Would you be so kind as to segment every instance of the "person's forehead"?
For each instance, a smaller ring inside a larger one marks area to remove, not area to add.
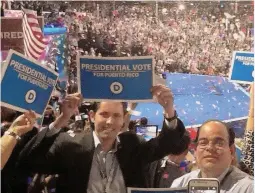
[[[222,138],[228,138],[228,134],[226,126],[221,123],[217,122],[210,122],[208,123],[201,128],[200,127],[199,138],[213,138],[217,137]]]
[[[118,113],[122,113],[123,111],[123,106],[121,102],[101,102],[99,105],[99,106],[98,110],[103,111],[109,111]]]

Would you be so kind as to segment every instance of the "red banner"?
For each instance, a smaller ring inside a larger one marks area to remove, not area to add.
[[[10,49],[16,50],[17,51],[21,53],[24,53],[23,31],[22,24],[22,18],[18,17],[1,17],[1,51],[7,51]],[[44,18],[42,17],[38,17],[38,21],[41,28],[43,28],[44,22]]]

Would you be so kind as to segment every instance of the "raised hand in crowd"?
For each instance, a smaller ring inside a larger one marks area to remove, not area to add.
[[[173,104],[174,100],[172,92],[169,88],[163,85],[157,85],[152,87],[151,91],[153,95],[157,101],[164,109],[165,116],[166,118],[170,118],[174,117],[175,113],[174,107]]]
[[[17,118],[14,121],[11,125],[10,127],[5,133],[3,137],[1,137],[1,169],[3,169],[9,158],[17,142],[20,138],[23,135],[31,130],[32,130],[34,124],[36,119],[36,115],[34,111],[28,111],[21,115]]]
[[[67,126],[67,124],[71,116],[75,114],[76,111],[78,111],[78,106],[81,105],[83,99],[81,94],[79,93],[75,93],[73,94],[67,95],[65,99],[62,101],[61,106],[60,108],[61,112],[60,116],[56,119],[54,123],[54,127],[59,129],[65,126]]]
[[[36,120],[36,116],[35,112],[30,110],[31,111],[26,112],[15,119],[13,123],[11,125],[8,131],[13,132],[19,136],[21,136],[31,130],[32,130],[34,124]]]

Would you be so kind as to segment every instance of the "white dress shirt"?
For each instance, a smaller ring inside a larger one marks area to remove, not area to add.
[[[92,165],[89,178],[87,193],[126,193],[126,188],[122,172],[119,165],[115,152],[117,151],[117,146],[119,142],[119,138],[117,137],[116,141],[113,148],[108,152],[103,152],[101,148],[101,144],[95,132],[93,130],[93,136],[95,144],[95,150],[93,158]]]

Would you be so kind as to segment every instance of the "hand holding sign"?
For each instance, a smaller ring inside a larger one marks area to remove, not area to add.
[[[61,109],[61,113],[59,117],[57,117],[55,121],[53,123],[55,129],[59,129],[64,127],[68,125],[68,122],[70,118],[74,113],[75,115],[75,111],[78,110],[78,106],[82,103],[83,98],[81,94],[79,93],[75,93],[73,94],[67,95],[65,99],[62,102],[60,109]]]
[[[32,130],[33,126],[35,123],[36,119],[36,115],[34,111],[30,111],[26,112],[22,115],[15,119],[15,120],[10,127],[10,129],[9,130],[14,132],[15,133],[19,136],[20,136],[26,133],[31,130]]]
[[[80,106],[82,102],[82,98],[83,99],[81,94],[79,93],[75,93],[73,94],[67,95],[65,99],[63,101],[61,107],[61,109],[63,116],[64,117],[69,120],[70,117],[74,114],[78,107],[79,106]]]
[[[152,87],[151,91],[153,95],[157,100],[159,104],[163,107],[165,112],[169,118],[174,116],[175,112],[174,114],[173,101],[174,101],[172,92],[171,91],[169,88],[163,85],[157,85]]]

